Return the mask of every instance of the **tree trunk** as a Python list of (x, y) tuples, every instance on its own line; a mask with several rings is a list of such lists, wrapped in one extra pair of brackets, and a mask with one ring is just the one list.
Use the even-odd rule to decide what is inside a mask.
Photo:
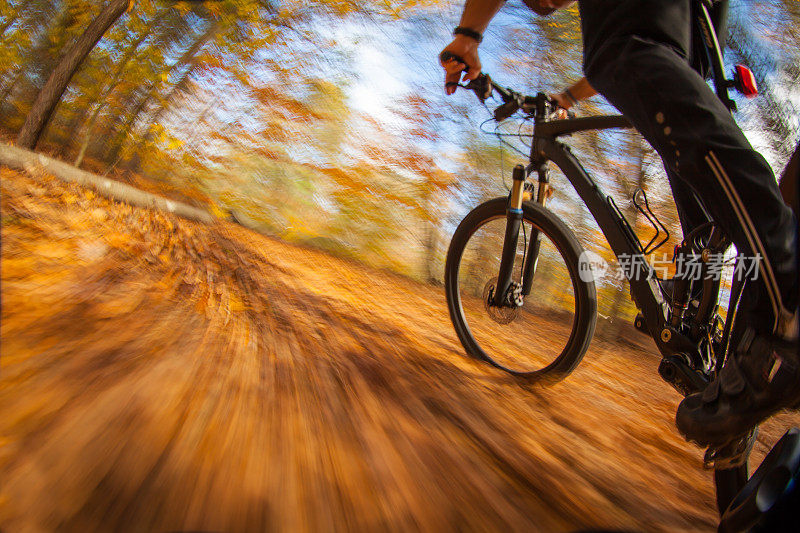
[[(128, 110), (135, 108), (139, 100), (138, 96), (142, 91), (142, 87), (147, 80), (143, 80), (143, 83), (136, 87), (126, 95), (122, 104), (111, 110), (105, 118), (105, 132), (101, 137), (105, 139), (116, 139), (119, 131), (118, 125), (124, 123), (130, 114)], [(178, 15), (176, 19), (170, 18), (164, 28), (153, 40), (150, 46), (162, 50), (170, 50), (181, 43), (192, 26), (187, 24), (183, 15)], [(113, 145), (114, 141), (106, 142), (106, 148), (100, 157), (107, 159), (108, 145)], [(164, 71), (171, 72), (171, 67), (165, 63), (166, 57), (162, 62)], [(99, 124), (95, 123), (96, 132)], [(150, 85), (158, 82), (154, 81)]]
[[(197, 56), (207, 42), (213, 38), (220, 29), (220, 22), (215, 20), (206, 29), (181, 56), (177, 62), (169, 69), (170, 73), (189, 67), (185, 75), (171, 90), (167, 96), (167, 100), (158, 108), (153, 116), (160, 116), (165, 111), (169, 101), (177, 92), (178, 85), (186, 81), (196, 67)], [(117, 141), (112, 149), (110, 160), (115, 160), (123, 147), (126, 138), (136, 124), (138, 118), (145, 109), (145, 105), (158, 93), (159, 85), (154, 84), (143, 100), (139, 103), (134, 112), (121, 129), (117, 137)], [(146, 135), (151, 135), (149, 130)], [(138, 158), (136, 163), (138, 167)]]
[[(151, 124), (156, 122), (161, 119), (165, 112), (169, 109), (170, 105), (178, 94), (184, 91), (188, 88), (190, 79), (197, 65), (196, 61), (191, 61), (193, 62), (181, 78), (170, 90), (162, 100), (160, 104), (148, 119), (148, 123)], [(149, 131), (148, 130), (148, 135), (144, 138), (148, 141), (153, 132)]]
[(80, 65), (106, 32), (128, 8), (130, 0), (112, 0), (103, 6), (100, 13), (92, 22), (80, 38), (72, 45), (66, 51), (38, 95), (17, 138), (17, 144), (22, 147), (31, 149), (35, 148), (55, 109), (70, 81)]
[(43, 155), (13, 146), (0, 143), (0, 165), (6, 166), (28, 172), (38, 169), (43, 169), (48, 173), (64, 181), (76, 183), (84, 187), (90, 188), (100, 195), (136, 206), (164, 211), (192, 220), (210, 224), (214, 222), (214, 218), (205, 210), (139, 190), (126, 184), (80, 170), (66, 163), (47, 157)]
[(169, 9), (164, 9), (151, 20), (147, 27), (131, 45), (126, 51), (117, 68), (112, 76), (111, 81), (103, 91), (97, 102), (94, 106), (90, 117), (86, 125), (78, 154), (74, 163), (77, 168), (81, 165), (90, 141), (96, 121), (103, 107), (103, 103), (118, 85), (122, 79), (122, 74), (127, 66), (133, 58), (137, 50), (152, 32), (152, 30), (163, 18), (168, 13)]
[(124, 124), (119, 129), (114, 139), (111, 143), (111, 147), (106, 154), (105, 160), (114, 164), (117, 160), (120, 153), (125, 143), (125, 139), (133, 129), (133, 127), (143, 112), (146, 106), (152, 99), (157, 92), (157, 85), (153, 84), (144, 96), (139, 101), (132, 113), (128, 117)]
[(427, 232), (425, 244), (425, 264), (427, 280), (428, 283), (441, 286), (442, 282), (442, 274), (437, 270), (436, 253), (438, 248), (439, 236), (438, 226), (430, 220), (427, 225)]
[[(155, 111), (150, 116), (147, 121), (148, 126), (142, 140), (139, 144), (144, 145), (152, 139), (155, 131), (151, 126), (159, 120), (171, 105), (173, 99), (178, 93), (183, 91), (188, 84), (191, 75), (195, 68), (196, 64), (194, 62), (182, 77), (172, 88)], [(138, 152), (133, 154), (130, 163), (130, 167), (133, 171), (138, 170), (141, 161)]]
[(26, 54), (24, 62), (12, 66), (13, 79), (9, 85), (4, 85), (4, 90), (0, 98), (0, 102), (5, 102), (8, 97), (12, 95), (16, 85), (26, 77), (30, 77), (38, 79), (43, 77), (42, 73), (49, 72), (55, 65), (58, 58), (52, 56), (52, 49), (66, 48), (66, 44), (55, 40), (51, 36), (64, 34), (74, 18), (62, 4), (61, 9), (54, 9), (52, 13), (45, 13), (30, 17), (26, 22), (27, 26), (34, 29), (30, 36), (32, 47)]

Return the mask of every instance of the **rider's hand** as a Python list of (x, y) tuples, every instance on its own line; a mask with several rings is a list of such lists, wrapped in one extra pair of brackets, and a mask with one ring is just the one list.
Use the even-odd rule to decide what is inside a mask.
[(569, 118), (568, 111), (572, 106), (572, 103), (568, 97), (562, 93), (549, 95), (550, 97), (557, 102), (558, 108), (555, 114), (557, 119), (565, 119)]
[(477, 78), (481, 71), (481, 65), (478, 53), (478, 42), (474, 39), (470, 37), (462, 35), (456, 35), (453, 41), (441, 51), (444, 52), (449, 52), (463, 59), (464, 63), (454, 60), (450, 60), (446, 62), (439, 62), (446, 72), (445, 79), (445, 92), (449, 95), (454, 93), (456, 89), (456, 84), (462, 80), (462, 72), (464, 82)]

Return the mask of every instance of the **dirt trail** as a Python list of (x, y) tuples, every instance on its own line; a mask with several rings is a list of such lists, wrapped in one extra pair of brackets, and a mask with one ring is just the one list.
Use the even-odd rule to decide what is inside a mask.
[[(632, 530), (710, 530), (716, 525), (711, 476), (700, 469), (701, 451), (683, 442), (672, 426), (677, 396), (656, 376), (657, 359), (647, 345), (594, 343), (581, 366), (567, 381), (549, 388), (526, 389), (495, 370), (466, 358), (451, 329), (442, 291), (263, 237), (228, 223), (210, 227), (111, 202), (44, 176), (30, 177), (2, 169), (2, 356), (0, 364), (0, 524), (2, 531), (75, 530), (216, 530), (522, 530), (565, 531), (583, 528), (622, 528)], [(763, 433), (765, 444), (775, 440), (790, 419), (784, 417)]]

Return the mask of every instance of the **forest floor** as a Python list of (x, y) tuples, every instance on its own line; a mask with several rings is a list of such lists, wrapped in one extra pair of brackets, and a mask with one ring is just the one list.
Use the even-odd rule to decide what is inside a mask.
[[(466, 358), (450, 324), (442, 290), (261, 236), (227, 222), (208, 226), (113, 202), (44, 175), (29, 176), (2, 168), (2, 350), (0, 366), (0, 526), (3, 531), (76, 530), (203, 531), (282, 530), (520, 530), (565, 531), (592, 528), (639, 530), (713, 530), (716, 518), (711, 474), (701, 469), (702, 451), (683, 441), (673, 426), (674, 409), (680, 397), (656, 375), (658, 359), (649, 340), (594, 341), (581, 366), (565, 381), (550, 387), (525, 387), (491, 367)], [(796, 415), (781, 415), (763, 430), (753, 459), (758, 460), (789, 424), (800, 422)]]

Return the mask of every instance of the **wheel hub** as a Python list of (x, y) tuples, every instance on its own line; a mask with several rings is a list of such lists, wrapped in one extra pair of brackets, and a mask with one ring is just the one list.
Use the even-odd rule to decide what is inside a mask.
[(488, 315), (496, 322), (503, 325), (508, 324), (515, 320), (519, 315), (519, 310), (523, 303), (523, 299), (521, 294), (522, 286), (515, 282), (512, 282), (505, 299), (504, 305), (498, 306), (493, 302), (497, 284), (497, 280), (493, 279), (487, 282), (483, 292), (483, 302)]

